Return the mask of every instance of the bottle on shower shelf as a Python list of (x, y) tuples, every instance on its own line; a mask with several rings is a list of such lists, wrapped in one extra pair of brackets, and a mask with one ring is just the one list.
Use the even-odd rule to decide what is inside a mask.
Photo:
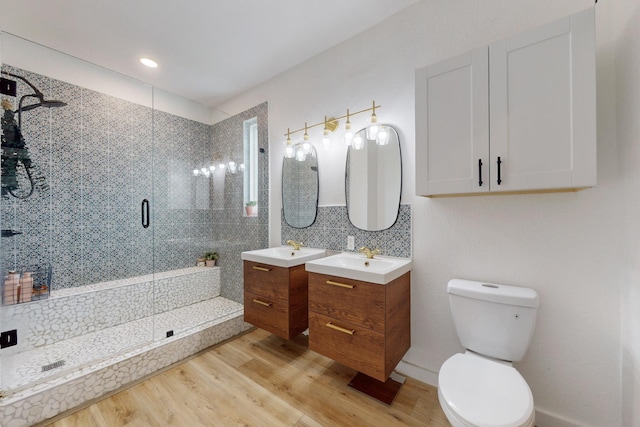
[(15, 304), (19, 302), (20, 292), (20, 275), (16, 272), (12, 270), (8, 274), (4, 279), (4, 288), (3, 292), (4, 300), (4, 305), (11, 305)]
[(32, 300), (33, 288), (33, 281), (32, 272), (24, 272), (22, 276), (19, 280), (21, 290), (20, 294), (20, 303), (29, 302)]

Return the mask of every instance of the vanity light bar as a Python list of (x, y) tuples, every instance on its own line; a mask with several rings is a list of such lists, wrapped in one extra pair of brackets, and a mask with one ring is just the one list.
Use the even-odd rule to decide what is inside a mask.
[(375, 110), (381, 108), (381, 105), (376, 105), (374, 100), (372, 103), (372, 107), (355, 112), (351, 112), (347, 108), (347, 114), (336, 118), (332, 117), (327, 119), (325, 115), (325, 120), (315, 124), (309, 125), (305, 122), (305, 126), (299, 129), (291, 131), (288, 129), (287, 133), (283, 134), (289, 139), (287, 141), (291, 140), (289, 135), (304, 131), (306, 135), (307, 130), (319, 126), (324, 126), (330, 130), (334, 132), (338, 125), (338, 121), (345, 118), (349, 118), (358, 114), (364, 113), (369, 111), (373, 111), (373, 117), (375, 117)]

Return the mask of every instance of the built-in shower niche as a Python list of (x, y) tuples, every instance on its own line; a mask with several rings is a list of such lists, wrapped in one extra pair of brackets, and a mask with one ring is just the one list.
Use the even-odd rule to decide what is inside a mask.
[(49, 298), (50, 294), (51, 286), (52, 269), (51, 265), (37, 265), (25, 267), (21, 269), (8, 271), (1, 284), (1, 291), (2, 305), (7, 305), (22, 304)]

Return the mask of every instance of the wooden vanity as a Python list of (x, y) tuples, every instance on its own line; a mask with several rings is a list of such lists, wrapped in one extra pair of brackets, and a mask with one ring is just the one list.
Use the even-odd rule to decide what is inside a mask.
[(309, 348), (384, 383), (410, 346), (410, 271), (384, 285), (310, 272), (308, 287), (309, 315)]
[(290, 339), (296, 336), (308, 328), (308, 303), (307, 274), (304, 264), (290, 267), (281, 267), (244, 260), (244, 317), (245, 321), (285, 339)]

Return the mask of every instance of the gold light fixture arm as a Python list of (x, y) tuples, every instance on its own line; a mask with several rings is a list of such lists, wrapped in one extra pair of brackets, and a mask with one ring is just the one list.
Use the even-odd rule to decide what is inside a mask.
[(289, 128), (288, 128), (286, 136), (287, 136), (286, 143), (287, 145), (291, 145), (290, 131)]
[(367, 112), (372, 111), (375, 117), (375, 110), (381, 108), (381, 105), (377, 105), (373, 100), (372, 107), (355, 112), (351, 112), (347, 108), (347, 114), (336, 118), (331, 117), (320, 122), (310, 125), (305, 122), (305, 127), (291, 131), (288, 128), (288, 132), (283, 136), (291, 137), (289, 135), (304, 131), (308, 139), (307, 130), (316, 127), (323, 126), (333, 132), (338, 127), (339, 121), (346, 118), (348, 119), (356, 115)]

